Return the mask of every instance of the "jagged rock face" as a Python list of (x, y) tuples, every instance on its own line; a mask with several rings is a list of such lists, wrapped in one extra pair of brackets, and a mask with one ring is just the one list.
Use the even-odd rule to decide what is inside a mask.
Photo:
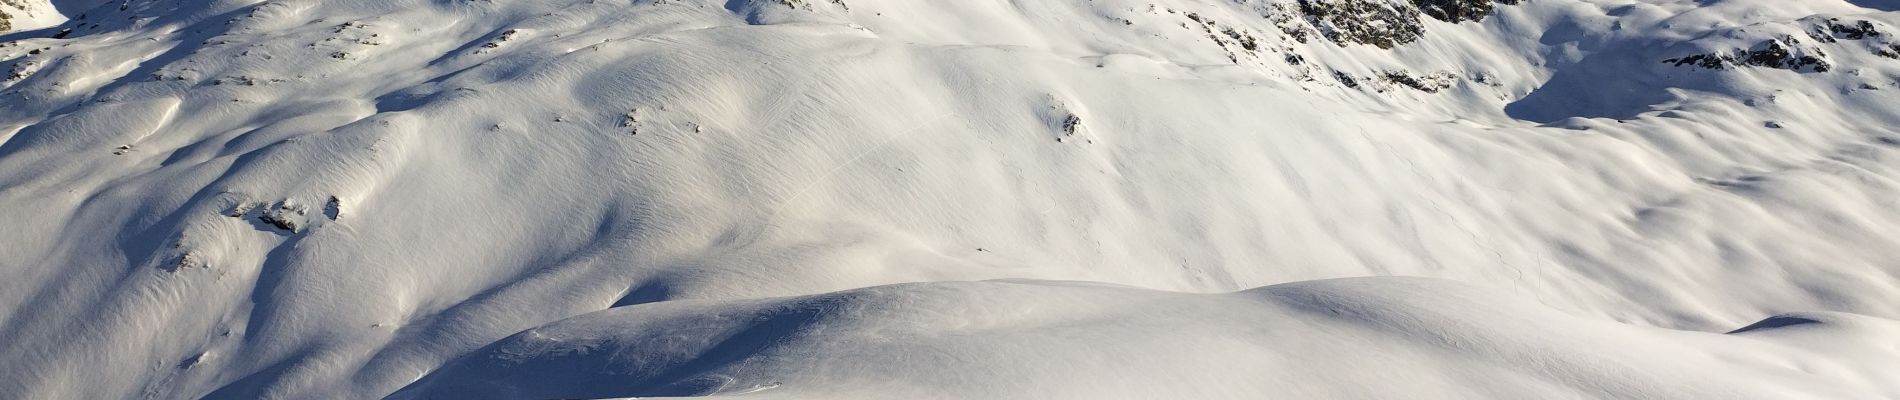
[[(1469, 21), (1480, 21), (1493, 11), (1494, 6), (1492, 0), (1414, 0), (1414, 5), (1424, 14), (1438, 20), (1454, 23)], [(1508, 4), (1514, 4), (1515, 0), (1503, 1)]]
[(1356, 43), (1372, 45), (1381, 48), (1390, 48), (1415, 41), (1423, 35), (1423, 28), (1418, 17), (1418, 11), (1406, 5), (1376, 1), (1358, 0), (1302, 0), (1298, 2), (1299, 10), (1312, 25), (1326, 38), (1340, 44)]

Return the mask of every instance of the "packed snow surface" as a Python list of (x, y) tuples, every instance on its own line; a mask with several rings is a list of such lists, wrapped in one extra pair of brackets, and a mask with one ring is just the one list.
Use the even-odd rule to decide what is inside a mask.
[(114, 0), (0, 0), (0, 133), (0, 398), (589, 398), (712, 395), (776, 398), (1900, 398), (1900, 1), (1886, 0)]

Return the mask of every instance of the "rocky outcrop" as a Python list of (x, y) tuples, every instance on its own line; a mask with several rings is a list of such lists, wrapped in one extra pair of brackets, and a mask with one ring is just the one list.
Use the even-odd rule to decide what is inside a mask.
[(1386, 49), (1415, 41), (1422, 36), (1423, 32), (1418, 10), (1405, 4), (1363, 0), (1299, 0), (1297, 9), (1304, 17), (1324, 37), (1339, 44), (1366, 44)]
[(1900, 43), (1894, 42), (1891, 27), (1881, 22), (1816, 16), (1790, 22), (1777, 28), (1784, 33), (1779, 37), (1759, 40), (1749, 47), (1690, 55), (1662, 60), (1668, 64), (1718, 70), (1743, 67), (1762, 67), (1803, 72), (1828, 72), (1837, 68), (1828, 53), (1851, 54), (1864, 51), (1875, 56), (1892, 59), (1900, 59)]
[(1840, 40), (1860, 40), (1884, 36), (1872, 21), (1863, 20), (1850, 22), (1844, 22), (1837, 18), (1828, 18), (1816, 22), (1808, 31), (1809, 37), (1824, 43), (1834, 43)]
[[(1424, 14), (1438, 20), (1454, 23), (1458, 23), (1466, 21), (1481, 21), (1493, 11), (1494, 5), (1492, 0), (1413, 0), (1413, 4)], [(1496, 3), (1511, 4), (1516, 4), (1518, 0), (1501, 0)]]
[(1738, 49), (1728, 52), (1707, 53), (1667, 59), (1662, 62), (1679, 66), (1691, 66), (1709, 69), (1723, 69), (1748, 66), (1781, 69), (1805, 72), (1826, 72), (1832, 69), (1832, 64), (1825, 60), (1826, 54), (1817, 48), (1803, 46), (1799, 40), (1791, 37), (1764, 41), (1748, 49)]
[(1442, 72), (1420, 75), (1416, 75), (1403, 71), (1384, 71), (1378, 76), (1381, 80), (1389, 84), (1393, 84), (1428, 93), (1435, 93), (1451, 87), (1456, 80), (1455, 76), (1449, 73)]
[[(1415, 41), (1424, 34), (1421, 15), (1442, 21), (1454, 23), (1482, 20), (1493, 12), (1496, 4), (1517, 4), (1519, 0), (1411, 0), (1407, 2), (1396, 2), (1373, 0), (1299, 0), (1291, 11), (1297, 14), (1323, 37), (1339, 44), (1365, 44), (1383, 48), (1390, 48)], [(1276, 23), (1285, 33), (1299, 41), (1305, 42), (1307, 32), (1287, 24), (1296, 18), (1276, 18), (1270, 14), (1268, 18)]]
[(1900, 42), (1895, 42), (1894, 37), (1883, 31), (1881, 24), (1866, 20), (1844, 21), (1838, 17), (1813, 20), (1807, 32), (1809, 37), (1821, 43), (1840, 43), (1849, 41), (1862, 43), (1873, 55), (1893, 59), (1900, 59)]

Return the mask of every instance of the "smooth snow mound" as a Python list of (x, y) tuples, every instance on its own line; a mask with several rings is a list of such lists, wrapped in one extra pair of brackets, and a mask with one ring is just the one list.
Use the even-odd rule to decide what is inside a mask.
[[(1766, 326), (1729, 335), (1639, 327), (1565, 315), (1508, 294), (1443, 280), (1416, 278), (1348, 278), (1277, 285), (1228, 294), (1182, 294), (1130, 288), (1040, 281), (899, 284), (815, 295), (761, 300), (671, 302), (610, 309), (524, 331), (452, 363), (394, 397), (420, 399), (485, 399), (680, 396), (751, 393), (745, 398), (966, 398), (970, 399), (1263, 398), (1409, 398), (1838, 399), (1900, 396), (1892, 360), (1899, 356), (1900, 322), (1848, 314), (1828, 313), (1771, 318)], [(1354, 382), (1349, 385), (1316, 385), (1312, 382)]]

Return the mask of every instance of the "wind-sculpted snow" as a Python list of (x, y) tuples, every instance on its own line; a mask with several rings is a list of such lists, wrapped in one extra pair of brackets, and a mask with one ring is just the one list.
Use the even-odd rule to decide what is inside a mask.
[[(604, 310), (528, 330), (463, 357), (394, 397), (408, 399), (600, 398), (752, 393), (753, 397), (794, 398), (1415, 398), (1851, 398), (1856, 394), (1899, 389), (1884, 373), (1899, 354), (1887, 339), (1900, 333), (1900, 322), (1850, 315), (1782, 315), (1735, 334), (1668, 331), (1567, 316), (1510, 296), (1443, 281), (1411, 278), (1357, 278), (1284, 284), (1228, 294), (1186, 294), (1051, 282), (931, 283), (884, 286), (809, 296), (763, 300), (674, 302)], [(1312, 385), (1327, 381), (1364, 383), (1359, 385)]]
[[(1900, 17), (1877, 2), (1736, 0), (1696, 3), (1548, 0), (1519, 2), (1029, 1), (594, 1), (63, 0), (32, 5), (36, 25), (0, 35), (0, 258), (0, 398), (349, 398), (514, 388), (526, 396), (697, 394), (750, 390), (822, 397), (1300, 397), (1419, 393), (1416, 397), (1519, 397), (1545, 389), (1578, 397), (1894, 397), (1892, 347), (1854, 345), (1900, 318), (1900, 212), (1900, 61), (1881, 53)], [(1401, 284), (1358, 305), (1385, 310), (1375, 321), (1418, 320), (1462, 330), (1435, 343), (1388, 324), (1345, 322), (1275, 296), (1314, 279), (1397, 275), (1443, 278), (1511, 293), (1459, 303)], [(520, 357), (547, 370), (478, 364), (540, 326), (627, 346), (665, 340), (666, 332), (709, 332), (670, 349), (633, 348), (600, 358)], [(1842, 343), (1838, 353), (1678, 330), (1724, 333), (1783, 313), (1820, 312), (1816, 343)], [(1039, 318), (1130, 318), (1068, 345)], [(1060, 347), (1041, 366), (1091, 368), (1063, 374), (1011, 373), (1028, 356), (1010, 340)], [(794, 309), (825, 298), (886, 311), (802, 316)], [(990, 293), (1047, 308), (1015, 319), (991, 315)], [(1083, 299), (1166, 302), (1168, 312), (1116, 311)], [(948, 281), (1067, 280), (1131, 287), (1117, 289)], [(1348, 360), (1316, 370), (1290, 369), (1275, 356)], [(1610, 347), (1617, 343), (1685, 351), (1680, 360)], [(883, 348), (852, 350), (866, 335), (897, 328)], [(482, 373), (537, 378), (468, 387)], [(1810, 51), (1829, 68), (1780, 68)], [(1092, 358), (1124, 342), (1141, 356)], [(1524, 330), (1516, 317), (1577, 329)], [(1480, 371), (1499, 372), (1507, 382), (1474, 384)], [(1714, 54), (1720, 69), (1679, 62)], [(650, 363), (629, 372), (587, 363)], [(554, 394), (564, 380), (600, 379)], [(1764, 40), (1784, 44), (1755, 62)], [(1356, 333), (1329, 339), (1333, 324)]]

